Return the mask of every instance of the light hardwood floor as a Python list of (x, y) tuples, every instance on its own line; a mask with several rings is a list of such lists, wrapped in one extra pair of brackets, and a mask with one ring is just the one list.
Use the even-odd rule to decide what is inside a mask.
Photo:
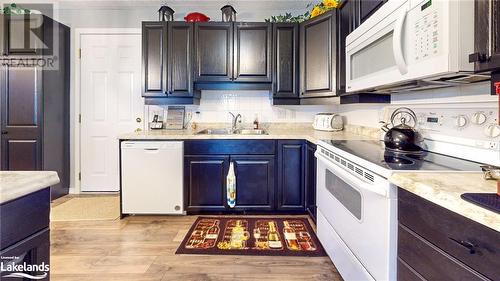
[(197, 216), (172, 217), (168, 216), (130, 216), (122, 220), (110, 221), (51, 222), (51, 280), (80, 280), (89, 281), (112, 280), (134, 280), (138, 281), (163, 280), (326, 280), (338, 281), (342, 279), (328, 257), (287, 257), (200, 255), (174, 255), (174, 253)]

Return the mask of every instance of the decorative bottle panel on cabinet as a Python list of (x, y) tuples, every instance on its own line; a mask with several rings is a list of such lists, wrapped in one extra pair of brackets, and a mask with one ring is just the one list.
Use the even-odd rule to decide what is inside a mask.
[(142, 45), (143, 75), (143, 91), (142, 95), (145, 97), (166, 97), (167, 92), (166, 85), (166, 66), (165, 68), (166, 60), (165, 48), (166, 40), (166, 23), (162, 22), (142, 22)]
[(233, 78), (233, 22), (210, 22), (206, 23), (195, 23), (195, 38), (194, 42), (195, 46), (195, 81), (209, 81), (230, 82)]
[(275, 23), (273, 26), (273, 98), (298, 98), (298, 49), (299, 29), (298, 24), (290, 23)]
[(249, 23), (239, 22), (234, 24), (234, 68), (233, 80), (237, 82), (271, 82), (271, 59), (272, 23)]
[(278, 210), (297, 211), (305, 211), (304, 172), (304, 160), (305, 150), (303, 140), (284, 140), (282, 141), (278, 141), (278, 161), (279, 165), (278, 170), (278, 190), (277, 194)]
[(300, 24), (300, 66), (301, 98), (315, 97), (336, 96), (336, 34), (336, 11), (330, 11)]
[(185, 198), (185, 204), (187, 204), (186, 211), (224, 211), (226, 207), (226, 178), (229, 166), (229, 156), (219, 155), (211, 155), (209, 156), (185, 156), (184, 161), (184, 170), (185, 178), (184, 187), (186, 191)]
[(193, 55), (192, 53), (194, 44), (193, 43), (193, 23), (177, 22), (168, 22), (168, 48), (167, 64), (168, 68), (167, 75), (168, 92), (169, 96), (182, 97), (188, 97), (193, 95), (193, 84), (192, 65)]
[(241, 209), (250, 210), (271, 211), (274, 207), (274, 164), (275, 160), (274, 155), (231, 155), (231, 161), (235, 164), (236, 182), (236, 203), (235, 210)]

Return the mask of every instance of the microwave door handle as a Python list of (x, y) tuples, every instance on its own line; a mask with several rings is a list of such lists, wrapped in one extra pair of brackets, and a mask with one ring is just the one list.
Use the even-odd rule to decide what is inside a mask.
[(404, 58), (402, 46), (403, 35), (403, 28), (405, 20), (407, 15), (407, 10), (405, 6), (398, 19), (396, 20), (394, 28), (393, 46), (394, 58), (399, 71), (404, 76), (408, 71), (406, 62)]

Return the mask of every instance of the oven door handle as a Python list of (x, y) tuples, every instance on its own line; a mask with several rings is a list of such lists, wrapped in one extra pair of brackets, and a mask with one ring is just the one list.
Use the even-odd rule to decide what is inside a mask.
[(388, 192), (385, 188), (378, 186), (375, 184), (370, 184), (363, 181), (346, 171), (342, 168), (333, 163), (329, 159), (315, 151), (316, 158), (320, 161), (331, 171), (338, 177), (346, 183), (359, 189), (361, 189), (367, 192), (374, 193), (384, 197), (388, 197)]
[(407, 14), (407, 8), (403, 6), (400, 17), (396, 21), (394, 26), (393, 49), (394, 58), (398, 68), (399, 72), (403, 75), (407, 74), (408, 70), (407, 64), (404, 57), (402, 45), (403, 35), (403, 28), (404, 24)]

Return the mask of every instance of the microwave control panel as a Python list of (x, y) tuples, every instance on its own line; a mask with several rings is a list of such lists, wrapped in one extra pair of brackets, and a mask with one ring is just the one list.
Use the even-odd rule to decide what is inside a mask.
[(409, 17), (415, 19), (413, 23), (414, 34), (413, 45), (415, 52), (414, 57), (415, 61), (424, 60), (434, 56), (438, 55), (441, 47), (441, 44), (439, 28), (440, 24), (439, 5), (438, 1), (425, 1), (420, 5), (413, 8), (409, 13)]

